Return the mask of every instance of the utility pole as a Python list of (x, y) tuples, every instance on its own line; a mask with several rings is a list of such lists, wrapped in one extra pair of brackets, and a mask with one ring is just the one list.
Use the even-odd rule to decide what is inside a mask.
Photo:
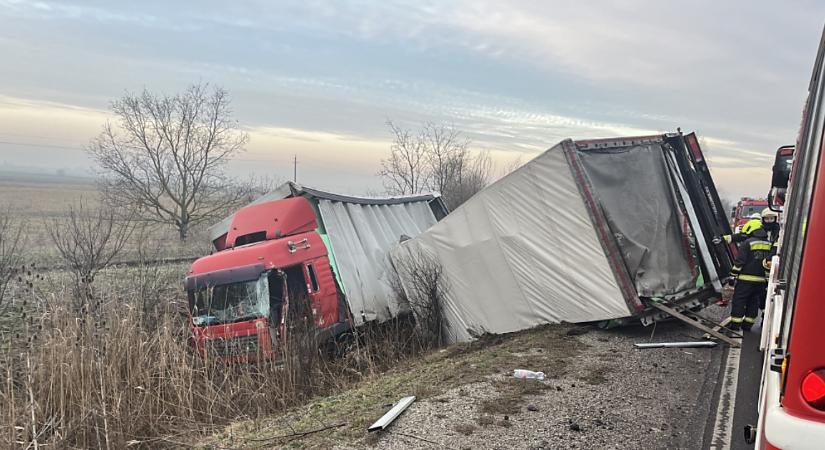
[(297, 155), (298, 154), (294, 155), (293, 168), (293, 182), (297, 183)]

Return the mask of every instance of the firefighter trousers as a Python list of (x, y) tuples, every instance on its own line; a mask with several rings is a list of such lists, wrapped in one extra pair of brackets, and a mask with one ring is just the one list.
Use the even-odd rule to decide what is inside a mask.
[(767, 292), (767, 282), (760, 282), (737, 280), (731, 302), (731, 324), (735, 327), (741, 326), (748, 329), (752, 326), (758, 314), (759, 309), (764, 307), (764, 303)]

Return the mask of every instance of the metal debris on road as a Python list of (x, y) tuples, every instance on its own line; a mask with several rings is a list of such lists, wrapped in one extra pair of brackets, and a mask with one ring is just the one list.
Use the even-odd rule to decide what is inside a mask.
[(707, 341), (690, 341), (686, 342), (675, 342), (653, 343), (637, 343), (633, 345), (637, 348), (643, 349), (652, 348), (685, 348), (708, 347), (715, 347), (717, 344), (717, 342)]

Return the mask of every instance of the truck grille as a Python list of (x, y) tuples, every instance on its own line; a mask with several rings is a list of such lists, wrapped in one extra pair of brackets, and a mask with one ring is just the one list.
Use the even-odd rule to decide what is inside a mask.
[(207, 341), (207, 347), (211, 356), (216, 357), (228, 357), (239, 356), (257, 353), (259, 344), (257, 334), (253, 334), (247, 336), (224, 339), (216, 339)]

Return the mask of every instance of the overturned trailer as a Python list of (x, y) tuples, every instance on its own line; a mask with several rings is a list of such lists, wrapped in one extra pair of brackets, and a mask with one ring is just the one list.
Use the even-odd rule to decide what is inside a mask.
[(443, 309), (450, 339), (463, 342), (479, 334), (512, 332), (545, 323), (601, 321), (608, 324), (639, 320), (646, 325), (679, 311), (695, 311), (720, 298), (722, 287), (719, 279), (727, 276), (731, 263), (731, 249), (714, 238), (730, 232), (729, 225), (695, 134), (677, 133), (653, 136), (579, 141), (565, 140), (485, 189), (427, 231), (393, 249), (391, 256), (406, 291), (414, 289), (403, 268), (415, 259), (425, 259), (440, 265), (445, 283)]

